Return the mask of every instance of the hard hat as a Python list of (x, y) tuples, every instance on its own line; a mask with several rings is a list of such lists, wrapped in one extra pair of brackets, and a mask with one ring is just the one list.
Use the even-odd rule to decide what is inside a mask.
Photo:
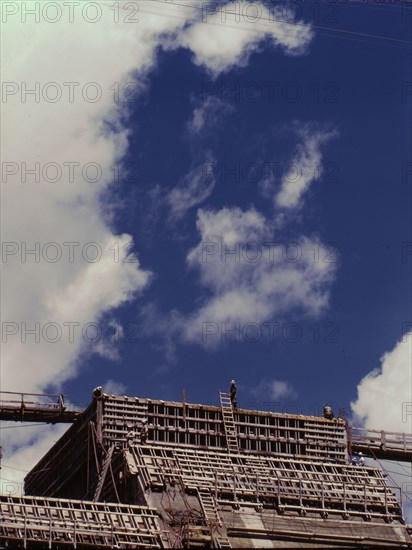
[(359, 452), (358, 455), (361, 456), (364, 454), (361, 452)]
[(145, 417), (142, 421), (142, 423), (147, 423), (148, 422), (146, 418)]
[(231, 383), (234, 384), (235, 382), (235, 380), (231, 380)]

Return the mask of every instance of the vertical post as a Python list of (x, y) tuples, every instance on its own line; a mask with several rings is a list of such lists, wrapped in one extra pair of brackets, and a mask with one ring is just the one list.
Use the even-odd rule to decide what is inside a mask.
[(387, 488), (385, 484), (384, 488), (385, 502), (385, 514), (388, 515), (388, 511), (387, 494)]
[(102, 399), (103, 398), (99, 397), (96, 400), (96, 428), (97, 440), (102, 446), (103, 442), (103, 432), (102, 428), (103, 416), (103, 404)]
[(219, 472), (215, 471), (215, 500), (217, 503), (218, 493), (218, 473)]
[(186, 390), (184, 387), (182, 390), (182, 411), (183, 421), (186, 422)]
[(323, 511), (325, 507), (324, 492), (324, 484), (322, 480), (321, 485), (321, 499), (322, 505), (322, 509)]
[(87, 471), (86, 484), (87, 494), (89, 493), (90, 477), (90, 442), (91, 428), (91, 424), (89, 421), (87, 428), (88, 435), (87, 438)]
[(278, 489), (278, 506), (282, 505), (281, 504), (281, 497), (280, 495), (281, 491), (281, 487), (279, 475), (277, 473)]
[(260, 475), (256, 474), (256, 499), (259, 504), (259, 476)]
[(302, 481), (303, 480), (299, 479), (299, 499), (300, 507), (303, 508), (303, 504), (302, 491)]
[(346, 511), (346, 483), (344, 480), (343, 485), (343, 507), (345, 513)]
[(353, 458), (352, 457), (352, 425), (351, 427), (348, 423), (347, 425), (347, 448), (349, 459)]
[(234, 501), (237, 502), (236, 487), (236, 474), (234, 471), (233, 476), (233, 485), (234, 497)]
[(74, 536), (73, 545), (76, 550), (77, 546), (77, 529), (76, 516), (74, 516), (74, 529), (73, 534)]
[(364, 482), (364, 508), (366, 514), (367, 511), (367, 500), (366, 483), (366, 479)]
[(24, 549), (28, 548), (27, 547), (27, 528), (26, 521), (27, 519), (25, 514), (24, 519), (24, 539), (23, 543), (24, 545)]
[(53, 548), (52, 547), (52, 525), (51, 518), (49, 518), (49, 549)]

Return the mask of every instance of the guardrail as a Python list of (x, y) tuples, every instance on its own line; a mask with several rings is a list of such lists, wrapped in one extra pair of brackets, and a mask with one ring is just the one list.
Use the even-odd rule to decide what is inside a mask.
[(361, 452), (370, 457), (401, 461), (412, 462), (412, 434), (397, 432), (390, 432), (382, 430), (352, 427), (348, 427), (348, 438), (349, 448), (354, 452)]
[(63, 394), (47, 394), (25, 393), (2, 391), (0, 393), (0, 420), (17, 421), (62, 422), (73, 422), (78, 415), (82, 412), (66, 407)]

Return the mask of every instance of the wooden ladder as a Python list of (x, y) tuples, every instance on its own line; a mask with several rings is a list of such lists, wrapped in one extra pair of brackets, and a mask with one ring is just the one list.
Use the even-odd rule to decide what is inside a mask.
[(233, 408), (231, 400), (229, 394), (226, 392), (219, 391), (222, 413), (227, 444), (229, 452), (238, 452), (239, 450), (236, 427), (234, 419)]
[[(231, 548), (231, 544), (223, 525), (217, 510), (214, 499), (209, 490), (201, 488), (198, 488), (198, 495), (202, 510), (204, 514), (207, 523), (211, 531), (213, 539), (217, 548)], [(215, 533), (215, 530), (219, 527), (224, 530), (226, 534)]]
[(115, 445), (112, 445), (109, 449), (103, 461), (102, 467), (100, 471), (98, 480), (96, 488), (93, 499), (95, 502), (99, 500), (104, 484), (106, 478), (107, 472), (110, 466)]

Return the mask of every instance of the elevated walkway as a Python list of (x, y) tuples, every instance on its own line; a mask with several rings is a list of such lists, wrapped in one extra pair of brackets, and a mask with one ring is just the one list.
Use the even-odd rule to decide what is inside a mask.
[(352, 427), (348, 427), (348, 442), (353, 454), (361, 452), (366, 456), (374, 458), (407, 462), (412, 462), (412, 434), (385, 431)]
[(62, 394), (33, 394), (1, 391), (0, 394), (0, 420), (7, 421), (17, 421), (21, 422), (26, 421), (35, 422), (58, 423), (73, 423), (80, 415), (82, 411), (70, 410), (64, 405), (64, 398)]

